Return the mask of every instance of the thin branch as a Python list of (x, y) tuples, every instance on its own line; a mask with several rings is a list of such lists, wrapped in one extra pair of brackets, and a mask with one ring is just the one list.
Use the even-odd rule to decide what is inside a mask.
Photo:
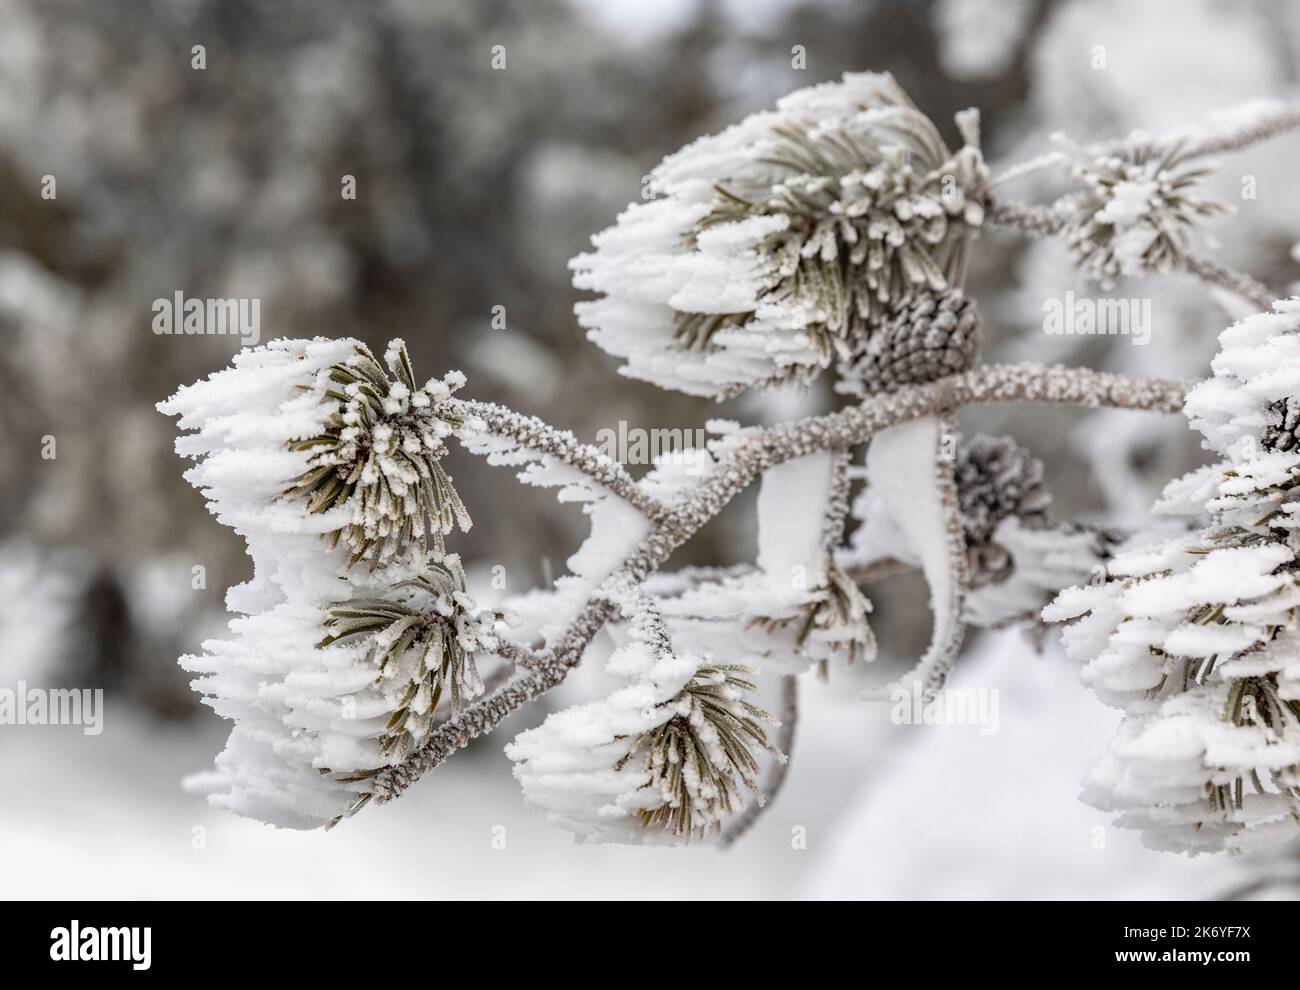
[[(1276, 296), (1264, 285), (1250, 276), (1220, 263), (1197, 255), (1188, 254), (1182, 257), (1182, 269), (1206, 285), (1226, 289), (1265, 311), (1270, 309)], [(986, 212), (986, 222), (994, 226), (1016, 230), (1034, 237), (1056, 236), (1063, 232), (1066, 220), (1060, 212), (1049, 206), (1021, 204), (1003, 201), (991, 201)]]
[(850, 449), (845, 448), (833, 451), (832, 480), (826, 506), (823, 530), (823, 546), (828, 554), (834, 554), (835, 549), (843, 542), (845, 530), (851, 507), (849, 497), (851, 483), (849, 470), (852, 457)]
[(1042, 154), (1009, 167), (988, 182), (988, 188), (993, 188), (1053, 166), (1068, 163), (1069, 157), (1062, 152), (1055, 151)]
[[(969, 403), (1035, 402), (1173, 413), (1181, 411), (1186, 385), (1174, 381), (1134, 378), (1079, 368), (1024, 364), (984, 366), (925, 385), (908, 386), (832, 413), (767, 428), (754, 428), (741, 432), (714, 472), (680, 503), (661, 513), (642, 543), (610, 577), (637, 583), (664, 564), (667, 558), (767, 468), (817, 451), (842, 449), (865, 442), (878, 430), (923, 416), (940, 414)], [(555, 647), (551, 657), (519, 675), (501, 689), (476, 701), (432, 732), (423, 747), (400, 764), (385, 769), (375, 779), (375, 796), (380, 802), (392, 799), (473, 739), (491, 730), (512, 712), (559, 684), (580, 659), (588, 644), (616, 610), (597, 590)]]
[(484, 421), (488, 432), (514, 441), (524, 448), (551, 456), (576, 469), (634, 507), (653, 520), (664, 512), (664, 506), (639, 486), (622, 465), (597, 447), (580, 443), (572, 433), (552, 427), (539, 418), (518, 413), (495, 403), (468, 400), (462, 403), (465, 412)]
[[(1182, 158), (1200, 157), (1242, 150), (1256, 144), (1300, 129), (1300, 102), (1279, 105), (1244, 122), (1219, 127), (1189, 126), (1156, 136), (1140, 134), (1094, 143), (1083, 147), (1087, 154), (1100, 157), (1129, 151), (1138, 146), (1178, 146)], [(1071, 156), (1059, 151), (1045, 153), (1009, 166), (989, 181), (987, 188), (991, 189), (1050, 167), (1070, 164)]]
[(499, 638), (497, 648), (492, 652), (506, 662), (517, 667), (535, 668), (553, 660), (553, 654), (546, 650), (537, 650), (519, 643), (503, 638)]
[(674, 650), (670, 633), (657, 602), (640, 588), (640, 584), (619, 576), (612, 576), (602, 587), (601, 592), (631, 624), (634, 630), (659, 658), (671, 656)]
[[(1280, 104), (1266, 113), (1261, 113), (1249, 121), (1218, 127), (1190, 127), (1161, 136), (1155, 140), (1167, 144), (1184, 143), (1181, 152), (1184, 157), (1203, 156), (1242, 150), (1253, 145), (1300, 128), (1300, 104)], [(1129, 145), (1131, 138), (1108, 143), (1104, 148), (1122, 148)], [(1143, 143), (1151, 143), (1151, 138), (1144, 138)]]
[(1249, 275), (1220, 264), (1210, 259), (1195, 255), (1188, 255), (1184, 262), (1186, 270), (1205, 284), (1222, 288), (1248, 301), (1263, 311), (1271, 310), (1275, 295), (1264, 285)]
[(1003, 200), (991, 200), (986, 207), (985, 223), (997, 227), (1014, 230), (1036, 237), (1054, 236), (1060, 233), (1064, 226), (1064, 217), (1051, 206), (1022, 204)]
[(1212, 155), (1242, 150), (1259, 143), (1300, 129), (1300, 103), (1278, 104), (1265, 111), (1257, 111), (1247, 119), (1216, 125), (1186, 125), (1155, 135), (1141, 132), (1084, 145), (1086, 153), (1097, 157), (1120, 154), (1139, 148), (1162, 147), (1177, 148), (1182, 159)]
[(963, 520), (958, 497), (955, 467), (955, 451), (945, 450), (945, 435), (955, 435), (957, 430), (956, 416), (950, 412), (942, 416), (935, 454), (935, 476), (942, 509), (949, 589), (946, 605), (947, 615), (936, 614), (934, 625), (936, 635), (914, 673), (922, 678), (928, 692), (942, 689), (962, 647), (966, 631), (965, 607), (969, 584), (969, 568)]

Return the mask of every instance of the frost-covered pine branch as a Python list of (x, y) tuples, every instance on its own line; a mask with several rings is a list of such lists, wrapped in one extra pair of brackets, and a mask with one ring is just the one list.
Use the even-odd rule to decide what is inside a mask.
[[(1033, 236), (1059, 236), (1065, 241), (1082, 273), (1105, 288), (1111, 288), (1118, 278), (1181, 270), (1210, 286), (1228, 291), (1261, 310), (1267, 310), (1275, 296), (1259, 282), (1204, 253), (1216, 245), (1202, 230), (1206, 222), (1231, 212), (1229, 207), (1203, 197), (1200, 186), (1219, 167), (1212, 155), (1233, 152), (1300, 128), (1300, 105), (1260, 99), (1220, 113), (1207, 123), (1186, 126), (1157, 135), (1139, 131), (1121, 139), (1089, 145), (1076, 144), (1061, 133), (1052, 136), (1063, 149), (1007, 168), (988, 184), (987, 220), (992, 225), (1016, 229)], [(1050, 169), (1057, 169), (1077, 187), (1051, 204), (1027, 206), (991, 196), (991, 190), (1024, 175)]]
[(1300, 515), (1300, 448), (1294, 431), (1300, 423), (1300, 302), (1292, 299), (1225, 329), (1211, 377), (1190, 392), (1185, 412), (1220, 461), (1169, 484), (1156, 511), (1202, 518), (1203, 526), (1187, 536), (1126, 550), (1109, 563), (1105, 583), (1065, 590), (1043, 614), (1051, 620), (1071, 620), (1064, 637), (1069, 654), (1084, 662), (1084, 682), (1127, 714), (1108, 753), (1089, 778), (1086, 797), (1100, 807), (1121, 811), (1120, 824), (1142, 829), (1150, 845), (1178, 849), (1238, 849), (1300, 834), (1300, 628), (1300, 567), (1296, 555)]
[[(255, 576), (229, 593), (230, 635), (181, 660), (210, 705), (235, 724), (213, 771), (191, 782), (219, 806), (281, 825), (315, 828), (392, 798), (588, 663), (603, 662), (622, 687), (550, 716), (507, 747), (526, 798), (583, 839), (670, 843), (743, 834), (784, 778), (800, 674), (874, 659), (870, 576), (918, 567), (931, 589), (932, 642), (907, 678), (941, 690), (970, 625), (1035, 624), (1049, 601), (1048, 617), (1083, 616), (1066, 636), (1094, 682), (1130, 707), (1129, 739), (1105, 781), (1144, 801), (1143, 824), (1207, 823), (1203, 845), (1236, 845), (1240, 834), (1291, 814), (1296, 675), (1270, 645), (1294, 626), (1289, 573), (1291, 460), (1300, 457), (1300, 359), (1292, 354), (1294, 303), (1226, 332), (1214, 379), (1194, 390), (1187, 410), (1227, 462), (1191, 486), (1216, 521), (1192, 542), (1144, 556), (1123, 533), (1055, 518), (1037, 459), (1012, 438), (961, 437), (954, 414), (975, 403), (1050, 403), (1168, 413), (1182, 410), (1187, 386), (1061, 366), (981, 364), (978, 350), (989, 331), (964, 283), (968, 259), (986, 222), (1066, 240), (1082, 273), (1102, 281), (1180, 268), (1258, 302), (1268, 290), (1194, 251), (1201, 222), (1220, 212), (1197, 192), (1209, 150), (1229, 150), (1294, 126), (1280, 109), (1205, 134), (1077, 150), (1033, 167), (1064, 165), (1080, 188), (1052, 204), (1025, 207), (993, 196), (973, 110), (957, 115), (963, 146), (953, 151), (889, 76), (866, 73), (805, 90), (669, 157), (653, 172), (653, 200), (632, 206), (573, 263), (576, 284), (597, 294), (577, 309), (592, 341), (626, 362), (621, 373), (691, 394), (721, 398), (829, 377), (846, 403), (833, 412), (767, 427), (711, 420), (707, 448), (689, 463), (664, 455), (638, 480), (606, 453), (535, 417), (457, 394), (466, 382), (457, 372), (419, 385), (403, 344), (395, 340), (381, 362), (357, 341), (279, 341), (239, 354), (231, 366), (160, 404), (188, 432), (176, 442), (215, 515), (246, 538)], [(453, 543), (470, 518), (452, 484), (451, 465), (477, 455), (583, 509), (592, 530), (556, 581), (493, 608), (479, 608)], [(751, 484), (757, 484), (758, 555), (743, 566), (665, 571), (666, 561)], [(1117, 624), (1163, 581), (1178, 608)], [(1205, 590), (1225, 579), (1245, 600), (1219, 601)], [(1177, 650), (1201, 650), (1195, 670), (1169, 666)], [(618, 645), (603, 659), (593, 642), (607, 628)], [(1063, 594), (1102, 572), (1112, 580)], [(1199, 731), (1202, 750), (1179, 748)], [(1249, 432), (1255, 451), (1232, 446)]]

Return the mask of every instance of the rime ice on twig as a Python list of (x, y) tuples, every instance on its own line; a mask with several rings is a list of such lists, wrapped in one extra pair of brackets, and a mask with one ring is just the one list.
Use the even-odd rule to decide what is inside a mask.
[(1269, 310), (1275, 295), (1264, 285), (1247, 274), (1237, 271), (1210, 259), (1192, 254), (1183, 258), (1183, 264), (1187, 271), (1197, 277), (1205, 284), (1218, 287), (1233, 293), (1262, 310)]
[(577, 470), (586, 477), (597, 482), (650, 518), (656, 518), (663, 508), (637, 484), (620, 464), (598, 448), (579, 443), (571, 432), (555, 429), (536, 417), (526, 416), (494, 403), (467, 401), (461, 404), (466, 414), (478, 420), (486, 432), (510, 439), (523, 448), (553, 457)]
[(990, 226), (1001, 227), (1018, 231), (1037, 237), (1055, 236), (1060, 233), (1064, 226), (1065, 220), (1061, 213), (1051, 206), (1022, 204), (1003, 200), (992, 201), (986, 214), (986, 221)]
[(1097, 155), (1121, 153), (1136, 144), (1160, 143), (1164, 145), (1181, 144), (1186, 155), (1200, 157), (1237, 151), (1280, 135), (1300, 129), (1300, 104), (1264, 99), (1251, 101), (1215, 113), (1207, 123), (1186, 126), (1155, 136), (1142, 133), (1092, 146), (1090, 150)]

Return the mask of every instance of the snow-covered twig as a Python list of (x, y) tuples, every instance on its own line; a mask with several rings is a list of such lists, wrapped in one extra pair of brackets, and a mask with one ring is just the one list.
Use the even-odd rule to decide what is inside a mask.
[(999, 186), (1045, 169), (1060, 165), (1068, 160), (1067, 156), (1057, 150), (1024, 161), (1008, 167), (1003, 171), (995, 176), (988, 184), (989, 188), (995, 188)]
[(1186, 270), (1208, 286), (1216, 286), (1239, 296), (1261, 310), (1268, 311), (1275, 296), (1267, 287), (1249, 275), (1221, 264), (1211, 259), (1192, 254), (1187, 256), (1185, 263)]
[(534, 649), (504, 638), (498, 638), (497, 646), (493, 652), (502, 659), (518, 667), (529, 668), (534, 668), (546, 663), (552, 658), (549, 651)]
[(843, 541), (845, 528), (850, 512), (850, 500), (849, 502), (851, 452), (847, 449), (834, 451), (834, 460), (830, 496), (827, 501), (823, 532), (823, 545), (831, 555)]
[(1156, 136), (1142, 134), (1092, 145), (1089, 150), (1099, 155), (1121, 153), (1136, 142), (1178, 144), (1183, 155), (1189, 157), (1200, 157), (1238, 151), (1281, 135), (1300, 129), (1300, 103), (1256, 100), (1217, 114), (1217, 120), (1209, 124), (1191, 125)]
[[(1238, 151), (1300, 128), (1300, 105), (1268, 101), (1257, 101), (1227, 112), (1225, 122), (1218, 126), (1210, 125), (1189, 126), (1156, 136), (1141, 134), (1093, 143), (1087, 146), (1087, 151), (1096, 156), (1121, 154), (1132, 149), (1136, 143), (1149, 144), (1179, 145), (1181, 154), (1186, 157), (1201, 157)], [(1069, 156), (1054, 150), (1009, 166), (990, 179), (987, 188), (994, 188), (1039, 171), (1069, 163)]]
[(1025, 204), (1002, 200), (990, 200), (985, 217), (986, 224), (1007, 229), (1015, 230), (1036, 237), (1054, 236), (1060, 233), (1064, 224), (1064, 219), (1052, 206)]
[(515, 441), (520, 446), (539, 453), (548, 455), (578, 470), (636, 508), (649, 518), (655, 518), (664, 510), (659, 502), (644, 491), (620, 464), (599, 448), (579, 442), (572, 433), (554, 428), (537, 417), (523, 415), (498, 404), (478, 401), (464, 401), (463, 406), (465, 413), (481, 420), (489, 433)]

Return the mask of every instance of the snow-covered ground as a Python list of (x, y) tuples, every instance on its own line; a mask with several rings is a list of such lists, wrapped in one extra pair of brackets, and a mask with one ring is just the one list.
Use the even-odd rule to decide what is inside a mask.
[(1110, 826), (1107, 815), (1078, 801), (1079, 781), (1104, 750), (1120, 717), (1075, 682), (1076, 670), (1055, 648), (1035, 657), (1014, 633), (990, 636), (959, 665), (950, 685), (951, 690), (998, 690), (996, 732), (984, 734), (977, 725), (899, 726), (894, 731), (913, 735), (915, 745), (896, 748), (875, 779), (859, 789), (851, 805), (832, 830), (827, 849), (800, 892), (810, 897), (955, 898), (1212, 898), (1224, 895), (1255, 875), (1255, 864), (1243, 858), (1176, 856), (1143, 848), (1136, 833)]
[(892, 725), (889, 705), (858, 702), (845, 681), (803, 684), (804, 710), (787, 785), (756, 828), (729, 851), (579, 845), (523, 804), (497, 738), (453, 760), (392, 805), (368, 809), (330, 833), (278, 830), (217, 811), (180, 791), (179, 778), (206, 765), (222, 743), (223, 728), (213, 719), (200, 728), (160, 728), (133, 710), (108, 705), (103, 735), (90, 738), (74, 728), (12, 727), (0, 734), (7, 798), (0, 822), (7, 896), (46, 898), (191, 898), (832, 897), (1196, 897), (1221, 895), (1256, 874), (1246, 859), (1186, 858), (1151, 852), (1076, 799), (1077, 781), (1104, 745), (1116, 717), (1076, 683), (1076, 668), (1053, 653), (1036, 659), (1013, 634), (987, 637), (960, 664), (955, 688), (1000, 688), (997, 733), (985, 736), (974, 726), (920, 727)]

